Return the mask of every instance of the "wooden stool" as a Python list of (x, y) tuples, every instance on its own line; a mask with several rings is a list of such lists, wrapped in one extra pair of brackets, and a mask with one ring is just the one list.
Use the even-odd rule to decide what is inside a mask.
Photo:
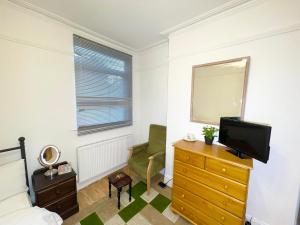
[(131, 191), (132, 181), (131, 177), (126, 174), (123, 172), (119, 172), (108, 176), (109, 186), (109, 196), (111, 199), (111, 185), (115, 186), (117, 188), (118, 192), (118, 209), (120, 209), (120, 195), (123, 187), (124, 187), (127, 185), (129, 185), (129, 202), (131, 202)]

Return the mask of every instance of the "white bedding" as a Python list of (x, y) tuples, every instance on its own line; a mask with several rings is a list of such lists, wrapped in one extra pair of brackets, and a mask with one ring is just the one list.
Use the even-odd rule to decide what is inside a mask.
[(2, 217), (0, 217), (0, 225), (61, 225), (63, 221), (62, 220), (56, 213), (49, 212), (49, 211), (43, 208), (35, 207), (28, 207), (30, 208), (19, 209), (12, 213), (10, 213)]
[(13, 212), (17, 210), (28, 208), (32, 206), (31, 203), (29, 196), (26, 191), (22, 193), (18, 194), (11, 197), (0, 202), (0, 217)]
[(49, 211), (43, 208), (36, 207), (32, 207), (29, 195), (25, 192), (18, 194), (4, 200), (0, 202), (0, 225), (61, 225), (63, 221), (57, 214)]
[(28, 189), (26, 183), (24, 161), (22, 158), (21, 160), (17, 160), (3, 164), (3, 160), (0, 160), (0, 225), (61, 225), (63, 221), (60, 216), (43, 208), (36, 207), (32, 207), (30, 198), (27, 192)]

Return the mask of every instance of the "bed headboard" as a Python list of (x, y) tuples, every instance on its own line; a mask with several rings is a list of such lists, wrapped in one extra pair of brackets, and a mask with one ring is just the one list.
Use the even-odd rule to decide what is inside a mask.
[(6, 149), (0, 150), (0, 154), (3, 153), (9, 152), (12, 151), (20, 150), (22, 160), (23, 158), (24, 160), (25, 172), (26, 180), (26, 184), (28, 188), (29, 186), (28, 174), (27, 165), (26, 157), (25, 146), (25, 139), (24, 137), (20, 137), (19, 139), (18, 137), (19, 145), (19, 146)]

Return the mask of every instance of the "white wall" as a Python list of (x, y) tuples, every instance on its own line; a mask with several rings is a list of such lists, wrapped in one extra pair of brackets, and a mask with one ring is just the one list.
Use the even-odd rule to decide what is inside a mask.
[(295, 224), (296, 213), (300, 180), (300, 166), (299, 162), (300, 154), (298, 145), (300, 121), (300, 88), (300, 16), (299, 12), (300, 6), (300, 0), (260, 0), (250, 2), (246, 5), (198, 23), (170, 35), (169, 40), (169, 54), (168, 105), (167, 124), (168, 128), (167, 137), (167, 164), (166, 173), (168, 177), (172, 177), (173, 171), (173, 152), (172, 143), (181, 138), (188, 132), (194, 132), (198, 138), (202, 140), (201, 133), (203, 124), (194, 123), (190, 122), (190, 106), (192, 66), (205, 63), (245, 56), (251, 56), (250, 69), (245, 111), (245, 119), (252, 121), (268, 123), (272, 126), (270, 161), (266, 165), (255, 160), (250, 182), (250, 187), (248, 199), (247, 214), (254, 216), (256, 221), (261, 224), (265, 223), (271, 225), (290, 225)]
[[(76, 147), (128, 134), (132, 135), (134, 144), (146, 141), (148, 137), (149, 124), (154, 123), (166, 125), (167, 103), (168, 50), (168, 44), (163, 44), (139, 53), (136, 53), (60, 23), (52, 19), (15, 5), (6, 1), (0, 1), (0, 49), (3, 54), (0, 55), (0, 101), (2, 105), (0, 112), (0, 149), (16, 145), (18, 136), (26, 136), (26, 142), (29, 174), (39, 166), (37, 159), (40, 150), (47, 144), (57, 145), (62, 151), (61, 161), (65, 160), (71, 162), (75, 170), (77, 170)], [(76, 130), (76, 113), (75, 82), (73, 56), (73, 37), (74, 33), (127, 53), (133, 55), (133, 126), (78, 137)]]
[(144, 142), (148, 140), (149, 126), (152, 123), (166, 125), (167, 121), (167, 92), (168, 70), (168, 43), (165, 43), (147, 50), (138, 54), (138, 60), (139, 92), (139, 97), (140, 101), (139, 112), (140, 117), (139, 122), (139, 128), (138, 126), (139, 133), (138, 137), (140, 143)]
[[(40, 150), (47, 144), (57, 145), (62, 151), (61, 161), (66, 160), (72, 163), (75, 170), (77, 166), (76, 153), (76, 147), (127, 134), (133, 134), (135, 142), (137, 133), (134, 128), (139, 118), (138, 112), (139, 102), (138, 94), (139, 90), (139, 82), (136, 71), (135, 54), (126, 50), (57, 22), (49, 18), (17, 6), (6, 1), (0, 1), (0, 8), (0, 81), (0, 100), (1, 104), (0, 117), (0, 149), (17, 146), (17, 138), (21, 136), (26, 137), (26, 141), (29, 175), (35, 169), (41, 167), (37, 160)], [(73, 33), (77, 34), (133, 55), (133, 116), (134, 126), (111, 130), (89, 135), (78, 137), (76, 130), (76, 115), (75, 82), (73, 56)]]

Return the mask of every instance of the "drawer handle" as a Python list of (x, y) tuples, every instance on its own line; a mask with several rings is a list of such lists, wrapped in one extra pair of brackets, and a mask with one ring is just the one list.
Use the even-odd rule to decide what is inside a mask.
[(228, 185), (225, 185), (224, 188), (225, 189), (227, 190), (228, 189)]
[(221, 220), (224, 221), (225, 219), (224, 215), (223, 217), (222, 215)]
[(59, 210), (62, 208), (61, 205), (58, 205), (57, 208)]
[(180, 210), (183, 211), (184, 211), (184, 207), (180, 207)]
[(186, 173), (187, 171), (187, 169), (185, 168), (183, 168), (183, 172)]
[(183, 194), (180, 196), (183, 198), (186, 196)]
[(222, 172), (225, 173), (226, 173), (227, 169), (226, 171), (226, 168), (222, 168)]
[(225, 201), (222, 202), (224, 206), (227, 206), (227, 202)]
[(56, 194), (60, 194), (61, 192), (58, 188), (56, 191)]
[(190, 156), (186, 156), (186, 160), (190, 160)]

